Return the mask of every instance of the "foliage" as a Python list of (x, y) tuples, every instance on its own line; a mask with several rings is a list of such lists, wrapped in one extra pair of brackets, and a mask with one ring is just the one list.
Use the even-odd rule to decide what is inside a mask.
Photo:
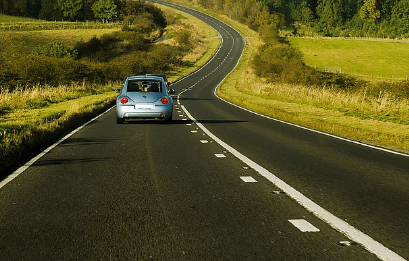
[(35, 48), (32, 52), (33, 55), (39, 55), (58, 58), (76, 58), (78, 54), (78, 51), (73, 48), (66, 47), (62, 42), (58, 41), (55, 41), (45, 45)]
[(64, 16), (72, 20), (77, 17), (79, 12), (82, 8), (83, 7), (82, 0), (57, 0), (54, 7), (62, 12)]
[(92, 9), (96, 18), (102, 19), (105, 21), (110, 21), (117, 16), (117, 6), (114, 1), (115, 0), (99, 0), (93, 4)]
[(166, 19), (165, 19), (162, 11), (158, 8), (151, 4), (140, 1), (138, 1), (118, 0), (117, 6), (120, 11), (119, 17), (122, 21), (127, 19), (127, 17), (144, 14), (151, 14), (156, 25), (165, 28), (167, 24)]
[(381, 11), (377, 10), (376, 4), (376, 0), (365, 0), (363, 5), (361, 7), (359, 13), (362, 19), (366, 19), (374, 22), (375, 21), (380, 18), (380, 12)]

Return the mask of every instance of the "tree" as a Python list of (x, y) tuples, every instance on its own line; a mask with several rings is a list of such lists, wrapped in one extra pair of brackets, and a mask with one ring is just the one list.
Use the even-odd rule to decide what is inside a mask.
[(99, 18), (104, 20), (109, 21), (116, 17), (117, 17), (117, 6), (114, 1), (115, 0), (99, 0), (93, 4), (92, 9), (94, 13), (95, 18)]
[(57, 0), (41, 0), (41, 10), (38, 16), (39, 19), (50, 20), (61, 20), (63, 19), (63, 15), (61, 11), (55, 8)]
[(392, 25), (397, 28), (399, 28), (399, 33), (403, 34), (408, 32), (409, 30), (409, 0), (401, 0), (395, 4), (392, 9), (391, 18)]
[(376, 0), (365, 0), (364, 3), (360, 9), (359, 13), (361, 18), (365, 20), (368, 20), (374, 22), (378, 19), (380, 18), (380, 11), (377, 9), (376, 4)]
[(296, 21), (300, 21), (304, 23), (304, 24), (308, 24), (312, 22), (314, 17), (311, 9), (307, 1), (304, 0), (298, 3), (294, 2), (293, 2), (289, 5), (291, 13), (291, 18)]
[(76, 17), (83, 6), (82, 0), (57, 0), (57, 1), (55, 4), (54, 8), (59, 10), (63, 12), (64, 17), (67, 17), (72, 20)]
[(318, 26), (318, 30), (329, 36), (332, 36), (334, 30), (339, 27), (343, 24), (343, 11), (342, 0), (319, 0), (318, 3), (319, 3), (316, 10), (318, 15), (319, 19), (317, 26)]
[(392, 17), (391, 16), (392, 9), (396, 2), (396, 0), (378, 0), (378, 9), (380, 10), (381, 14), (381, 19), (384, 20), (388, 20)]

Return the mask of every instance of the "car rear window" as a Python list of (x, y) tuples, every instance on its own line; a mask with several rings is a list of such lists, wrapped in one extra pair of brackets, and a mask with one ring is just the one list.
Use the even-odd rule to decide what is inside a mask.
[(135, 80), (131, 81), (128, 81), (127, 92), (161, 92), (162, 88), (161, 83), (160, 81), (148, 80)]

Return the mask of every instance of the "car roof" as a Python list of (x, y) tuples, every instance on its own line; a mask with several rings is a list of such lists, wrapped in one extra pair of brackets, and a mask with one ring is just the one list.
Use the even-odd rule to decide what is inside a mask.
[(133, 80), (142, 79), (147, 80), (149, 79), (154, 80), (158, 80), (160, 81), (165, 80), (161, 77), (160, 77), (152, 75), (138, 75), (136, 76), (131, 76), (127, 77), (127, 80)]
[(167, 77), (165, 73), (156, 73), (152, 74), (147, 74), (145, 75), (152, 76), (157, 76), (161, 77), (166, 81), (167, 81)]

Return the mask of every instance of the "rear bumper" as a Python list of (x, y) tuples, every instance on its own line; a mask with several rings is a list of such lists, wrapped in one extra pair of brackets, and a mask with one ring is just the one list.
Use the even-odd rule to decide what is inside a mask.
[(117, 114), (118, 118), (122, 119), (133, 118), (169, 118), (172, 114), (173, 105), (156, 105), (154, 110), (140, 109), (137, 110), (132, 106), (121, 105), (116, 107)]

